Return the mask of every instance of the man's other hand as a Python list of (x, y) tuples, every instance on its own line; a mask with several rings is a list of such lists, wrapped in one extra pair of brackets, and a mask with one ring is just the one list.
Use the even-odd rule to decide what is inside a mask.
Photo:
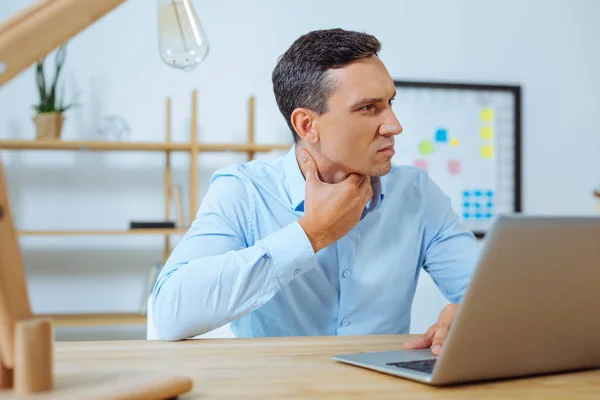
[(442, 310), (436, 323), (430, 327), (424, 335), (416, 339), (404, 343), (403, 349), (405, 350), (426, 348), (431, 347), (434, 355), (438, 355), (441, 353), (443, 345), (447, 336), (456, 313), (458, 309), (458, 304), (447, 304)]
[(372, 196), (372, 190), (369, 178), (358, 174), (351, 174), (343, 181), (336, 184), (325, 183), (320, 180), (316, 164), (314, 160), (306, 150), (302, 150), (300, 154), (300, 166), (306, 180), (305, 195), (304, 216), (298, 221), (306, 233), (315, 252), (337, 241), (353, 228), (359, 221), (363, 211)]

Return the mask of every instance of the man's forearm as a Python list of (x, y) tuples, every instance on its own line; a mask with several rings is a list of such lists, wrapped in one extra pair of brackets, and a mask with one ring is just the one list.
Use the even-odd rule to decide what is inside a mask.
[(189, 261), (177, 262), (177, 255), (172, 256), (173, 262), (166, 265), (159, 278), (153, 292), (152, 305), (154, 324), (160, 338), (166, 340), (180, 340), (205, 333), (235, 319), (240, 318), (264, 304), (275, 295), (280, 288), (298, 275), (298, 270), (303, 272), (313, 267), (316, 261), (310, 242), (297, 222), (291, 224), (248, 248), (219, 255), (195, 258)]

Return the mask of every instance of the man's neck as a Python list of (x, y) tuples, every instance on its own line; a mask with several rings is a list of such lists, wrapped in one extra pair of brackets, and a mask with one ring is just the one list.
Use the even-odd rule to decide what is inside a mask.
[(332, 162), (328, 159), (324, 157), (314, 149), (310, 149), (305, 146), (298, 144), (296, 147), (296, 158), (298, 163), (300, 163), (299, 156), (300, 151), (306, 149), (313, 158), (316, 164), (320, 179), (325, 183), (335, 184), (341, 182), (347, 178), (350, 173), (340, 166)]

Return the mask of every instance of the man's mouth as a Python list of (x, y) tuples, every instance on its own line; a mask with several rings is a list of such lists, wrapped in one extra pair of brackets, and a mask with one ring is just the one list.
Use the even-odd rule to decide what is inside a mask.
[(394, 147), (393, 145), (389, 145), (379, 150), (378, 153), (380, 153), (389, 156), (393, 156), (395, 153)]

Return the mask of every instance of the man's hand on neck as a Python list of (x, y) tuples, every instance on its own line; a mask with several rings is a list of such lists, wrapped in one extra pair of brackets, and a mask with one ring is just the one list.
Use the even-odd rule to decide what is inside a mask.
[(323, 156), (318, 151), (298, 143), (296, 151), (296, 157), (300, 166), (302, 161), (299, 156), (303, 150), (308, 151), (315, 163), (321, 181), (325, 183), (334, 184), (340, 183), (348, 178), (351, 172), (340, 165), (332, 162)]
[(373, 195), (370, 178), (355, 174), (349, 174), (346, 179), (338, 183), (325, 183), (319, 176), (320, 172), (314, 159), (307, 151), (300, 149), (298, 155), (300, 168), (306, 180), (304, 211), (304, 215), (300, 218), (299, 223), (310, 241), (315, 253), (340, 239), (352, 229), (359, 221), (365, 207)]

